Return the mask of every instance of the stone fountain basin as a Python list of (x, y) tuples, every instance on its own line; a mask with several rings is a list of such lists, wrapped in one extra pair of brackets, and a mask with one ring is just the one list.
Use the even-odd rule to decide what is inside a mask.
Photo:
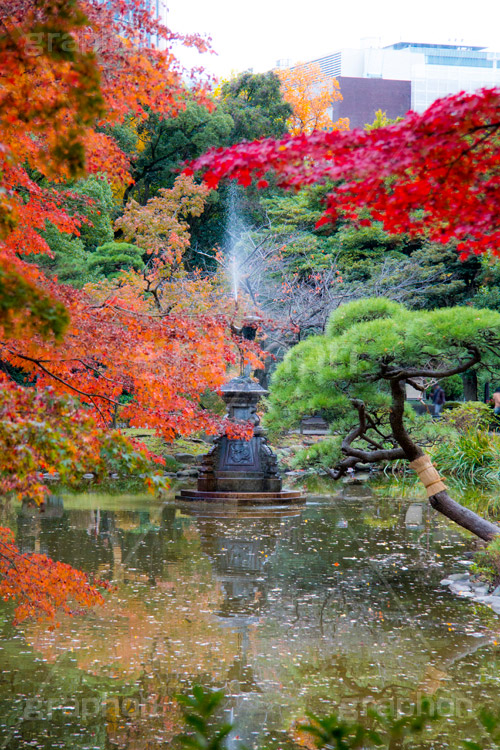
[(261, 504), (278, 505), (282, 503), (291, 503), (304, 504), (306, 497), (301, 491), (283, 490), (272, 492), (209, 492), (197, 490), (187, 489), (182, 491), (176, 496), (176, 500), (227, 503), (236, 505), (255, 504)]

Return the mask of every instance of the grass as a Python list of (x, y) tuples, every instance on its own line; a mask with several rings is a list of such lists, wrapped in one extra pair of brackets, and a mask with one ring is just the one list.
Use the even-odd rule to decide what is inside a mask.
[(198, 456), (207, 453), (210, 449), (210, 445), (199, 438), (180, 438), (170, 443), (166, 442), (163, 438), (157, 435), (153, 429), (141, 428), (125, 428), (121, 431), (128, 437), (136, 439), (145, 445), (149, 451), (164, 458), (166, 462), (165, 470), (170, 472), (177, 471), (180, 467), (180, 463), (175, 459), (174, 454), (187, 453), (194, 456)]
[(453, 439), (434, 446), (430, 451), (434, 464), (443, 475), (452, 475), (461, 481), (482, 484), (500, 481), (500, 436), (485, 431), (469, 429), (462, 433), (458, 433)]
[(500, 584), (500, 537), (496, 537), (483, 549), (478, 551), (475, 556), (475, 571), (487, 578), (493, 586)]

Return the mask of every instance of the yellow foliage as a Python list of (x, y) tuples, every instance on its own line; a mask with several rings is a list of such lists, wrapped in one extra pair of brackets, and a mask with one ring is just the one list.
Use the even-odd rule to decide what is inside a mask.
[(293, 68), (282, 70), (278, 72), (282, 87), (283, 97), (292, 107), (293, 113), (288, 122), (289, 132), (293, 135), (304, 133), (308, 134), (315, 130), (349, 130), (349, 120), (341, 117), (337, 122), (333, 122), (331, 115), (331, 108), (334, 102), (342, 100), (338, 82), (335, 78), (326, 76), (321, 70), (320, 65), (313, 63), (299, 64)]

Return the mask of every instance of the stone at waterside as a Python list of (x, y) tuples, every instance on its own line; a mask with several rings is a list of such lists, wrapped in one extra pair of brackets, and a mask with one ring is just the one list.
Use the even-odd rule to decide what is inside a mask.
[(192, 477), (194, 478), (198, 477), (199, 473), (199, 469), (192, 467), (194, 468), (190, 468), (182, 470), (176, 472), (176, 477), (181, 478), (188, 478)]
[(464, 598), (469, 598), (476, 602), (490, 607), (496, 614), (500, 615), (500, 586), (497, 586), (491, 594), (488, 594), (489, 587), (475, 577), (473, 577), (468, 573), (460, 573), (450, 575), (441, 581), (441, 585), (447, 585), (452, 593)]
[(472, 587), (469, 583), (460, 581), (461, 582), (452, 582), (449, 587), (452, 592), (459, 595), (463, 597), (473, 597), (474, 593)]
[(201, 464), (202, 459), (204, 455), (195, 455), (188, 453), (175, 453), (172, 457), (181, 464)]
[(470, 577), (468, 573), (456, 573), (458, 574), (453, 574), (442, 580), (441, 583), (442, 585), (446, 585), (452, 582), (459, 581), (468, 581)]

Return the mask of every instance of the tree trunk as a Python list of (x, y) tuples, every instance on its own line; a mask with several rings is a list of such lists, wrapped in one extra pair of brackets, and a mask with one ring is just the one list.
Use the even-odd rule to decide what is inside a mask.
[(484, 386), (484, 402), (487, 404), (490, 400), (490, 383), (491, 382), (487, 381)]
[[(487, 520), (470, 510), (462, 506), (451, 498), (446, 491), (441, 491), (428, 498), (431, 506), (440, 513), (485, 541), (489, 541), (500, 534), (500, 527)], [(396, 440), (403, 450), (407, 459), (411, 462), (424, 455), (422, 449), (415, 443), (406, 430), (404, 423), (405, 386), (404, 381), (395, 380), (391, 382), (392, 403), (390, 421), (393, 435)]]
[(133, 192), (136, 187), (136, 183), (134, 182), (127, 186), (125, 189), (123, 197), (123, 204), (125, 207), (131, 197)]
[(436, 510), (485, 541), (489, 541), (500, 534), (500, 528), (491, 522), (479, 516), (472, 511), (462, 506), (451, 498), (444, 490), (429, 498), (430, 505)]
[(463, 374), (464, 396), (465, 401), (478, 401), (478, 392), (477, 371), (472, 370), (467, 372)]

